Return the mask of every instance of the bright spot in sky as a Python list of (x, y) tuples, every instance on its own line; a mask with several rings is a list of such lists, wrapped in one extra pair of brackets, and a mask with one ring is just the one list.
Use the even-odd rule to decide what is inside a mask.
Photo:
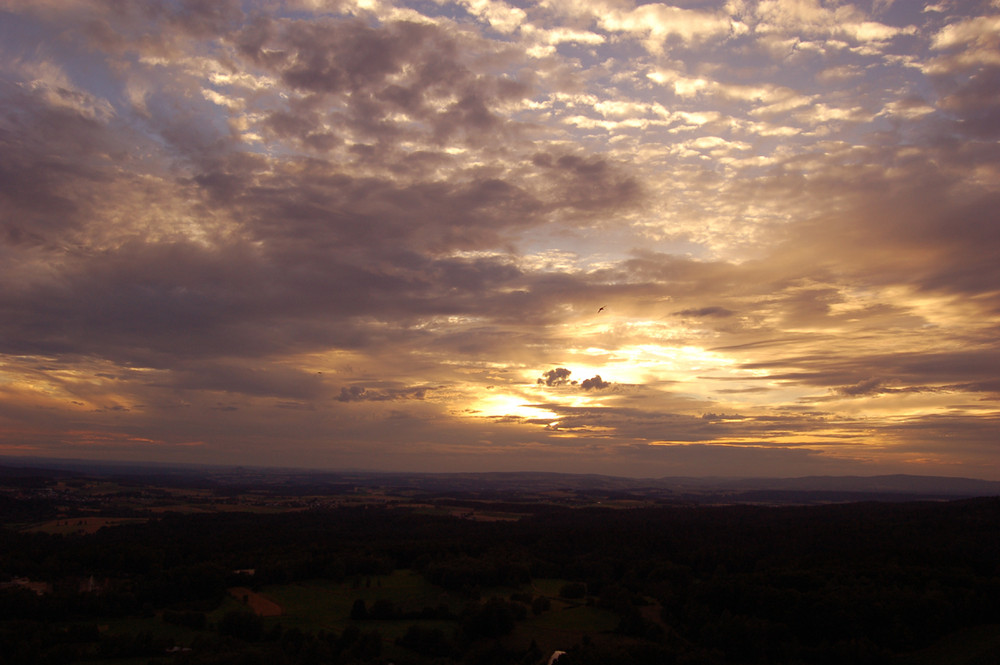
[(557, 417), (556, 413), (542, 405), (537, 405), (530, 402), (527, 395), (511, 393), (497, 393), (475, 399), (472, 411), (479, 415), (490, 418), (497, 418), (510, 417), (522, 419), (553, 419)]

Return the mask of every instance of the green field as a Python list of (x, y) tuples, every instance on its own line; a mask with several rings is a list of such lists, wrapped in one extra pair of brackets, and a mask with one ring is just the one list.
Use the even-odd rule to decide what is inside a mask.
[(93, 533), (104, 527), (110, 527), (133, 523), (147, 523), (148, 518), (95, 517), (94, 517), (73, 517), (53, 520), (24, 527), (25, 532), (40, 532), (58, 535), (66, 535), (82, 533)]
[[(282, 606), (285, 612), (283, 616), (271, 621), (279, 621), (285, 626), (294, 626), (309, 630), (342, 630), (350, 621), (351, 609), (356, 599), (363, 599), (368, 606), (379, 600), (388, 600), (401, 612), (417, 612), (426, 607), (437, 607), (443, 603), (456, 613), (460, 611), (463, 604), (462, 599), (428, 583), (418, 574), (408, 570), (398, 570), (389, 575), (370, 576), (346, 582), (335, 582), (320, 580), (297, 584), (266, 586), (259, 592)], [(360, 622), (361, 623), (385, 624), (398, 622)]]
[[(354, 602), (361, 598), (369, 608), (377, 600), (388, 600), (401, 612), (417, 612), (425, 608), (436, 608), (443, 604), (458, 616), (469, 600), (428, 583), (422, 576), (410, 570), (398, 570), (389, 575), (339, 583), (321, 580), (305, 583), (264, 587), (259, 592), (284, 607), (284, 616), (266, 619), (268, 625), (280, 624), (285, 627), (294, 627), (310, 631), (341, 631), (351, 623), (364, 630), (377, 630), (389, 645), (413, 624), (442, 629), (447, 635), (459, 628), (456, 620), (419, 620), (409, 619), (352, 621), (350, 615)], [(557, 579), (541, 579), (519, 591), (550, 597), (552, 609), (536, 616), (529, 610), (525, 619), (519, 622), (510, 640), (524, 646), (534, 641), (544, 649), (567, 648), (580, 641), (584, 635), (593, 635), (613, 631), (619, 622), (617, 616), (608, 610), (576, 602), (568, 602), (558, 598), (558, 591), (567, 581)], [(492, 589), (483, 591), (482, 600), (494, 596), (509, 597), (513, 589)], [(241, 606), (236, 600), (227, 602), (216, 614)]]
[[(337, 582), (320, 579), (291, 584), (263, 586), (257, 592), (282, 606), (283, 615), (263, 618), (265, 632), (279, 625), (284, 629), (296, 628), (308, 632), (340, 633), (349, 626), (355, 626), (365, 632), (376, 631), (382, 638), (384, 658), (403, 658), (407, 651), (395, 643), (414, 625), (440, 630), (451, 639), (460, 634), (460, 616), (473, 599), (431, 584), (412, 570), (397, 570), (388, 575), (365, 576)], [(570, 601), (558, 597), (558, 592), (567, 581), (559, 579), (540, 579), (520, 589), (500, 588), (484, 590), (479, 599), (484, 601), (494, 596), (509, 599), (512, 593), (518, 592), (528, 597), (547, 596), (551, 602), (550, 609), (537, 615), (527, 608), (525, 619), (517, 622), (514, 631), (502, 640), (510, 647), (524, 649), (533, 642), (546, 653), (559, 649), (565, 650), (580, 642), (585, 635), (598, 640), (615, 629), (618, 619), (612, 612), (587, 604), (583, 599)], [(214, 629), (230, 611), (247, 611), (246, 604), (231, 596), (226, 596), (218, 607), (207, 613), (207, 630), (198, 630), (166, 622), (160, 615), (101, 620), (97, 622), (101, 633), (107, 636), (146, 636), (156, 642), (187, 647), (197, 644), (200, 636), (214, 635)], [(454, 618), (409, 618), (355, 620), (351, 618), (352, 607), (359, 598), (370, 608), (378, 601), (389, 601), (398, 613), (418, 613), (425, 609), (446, 606)], [(148, 662), (149, 658), (86, 660), (87, 665), (128, 665)]]

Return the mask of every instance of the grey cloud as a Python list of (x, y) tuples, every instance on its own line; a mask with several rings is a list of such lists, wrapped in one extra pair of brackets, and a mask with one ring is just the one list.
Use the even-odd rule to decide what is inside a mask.
[(566, 385), (569, 381), (569, 376), (571, 375), (571, 371), (563, 367), (559, 367), (545, 372), (542, 377), (537, 380), (538, 385), (543, 384), (550, 387), (555, 386)]
[(987, 468), (995, 465), (996, 443), (996, 433), (1000, 427), (1000, 420), (992, 413), (942, 413), (920, 415), (884, 425), (886, 433), (892, 436), (899, 453), (934, 457), (942, 455), (948, 455), (961, 462), (969, 472), (969, 477), (975, 477), (975, 467)]
[(511, 296), (496, 293), (496, 288), (523, 279), (522, 273), (507, 260), (495, 258), (440, 259), (387, 244), (323, 243), (322, 237), (305, 228), (286, 242), (270, 237), (267, 251), (238, 241), (214, 248), (186, 242), (132, 242), (98, 254), (82, 253), (47, 271), (47, 280), (6, 291), (0, 301), (6, 314), (0, 323), (7, 352), (42, 353), (71, 352), (102, 355), (163, 366), (169, 356), (183, 358), (219, 354), (245, 357), (336, 345), (347, 347), (375, 346), (407, 333), (405, 326), (369, 331), (369, 322), (441, 314), (484, 314), (522, 317), (507, 310)]
[(744, 416), (737, 414), (713, 413), (705, 413), (701, 416), (703, 420), (710, 421), (744, 420)]
[[(846, 432), (840, 435), (846, 440), (864, 437), (865, 425), (845, 419), (834, 419), (827, 413), (807, 413), (780, 415), (724, 417), (712, 414), (699, 416), (683, 413), (652, 411), (626, 406), (575, 407), (549, 402), (541, 406), (556, 413), (558, 417), (545, 420), (545, 423), (557, 422), (555, 427), (562, 431), (573, 431), (582, 435), (596, 428), (624, 439), (669, 442), (685, 442), (689, 443), (739, 439), (777, 447), (795, 447), (806, 445), (788, 440), (797, 434), (808, 435), (819, 426), (826, 428), (835, 425)], [(767, 443), (778, 437), (784, 440), (780, 443)]]
[(715, 391), (719, 394), (733, 394), (731, 395), (762, 393), (768, 392), (772, 389), (764, 387), (748, 387), (750, 388), (728, 389), (719, 389)]
[(239, 0), (182, 0), (178, 2), (167, 0), (150, 0), (142, 3), (113, 2), (85, 3), (64, 7), (60, 12), (45, 17), (54, 22), (64, 22), (72, 31), (85, 37), (93, 49), (119, 54), (129, 52), (162, 57), (185, 53), (191, 39), (210, 39), (233, 33), (238, 30), (245, 17)]
[[(476, 73), (465, 64), (464, 46), (436, 25), (396, 21), (373, 27), (355, 19), (329, 19), (275, 23), (263, 19), (248, 27), (238, 39), (242, 52), (256, 63), (277, 73), (286, 83), (303, 92), (321, 97), (332, 96), (346, 104), (346, 112), (333, 114), (338, 121), (377, 140), (407, 136), (416, 130), (437, 143), (457, 136), (478, 144), (480, 135), (503, 131), (508, 122), (495, 111), (496, 105), (528, 96), (529, 86), (508, 76)], [(325, 136), (317, 133), (319, 102), (313, 102), (296, 113), (292, 107), (271, 114), (268, 124), (280, 134), (297, 134), (304, 144)], [(401, 111), (423, 126), (393, 120), (391, 115)], [(323, 142), (329, 146), (337, 139), (330, 135)]]
[[(905, 352), (877, 354), (860, 354), (847, 358), (835, 351), (808, 356), (789, 357), (771, 361), (746, 363), (742, 366), (751, 369), (767, 369), (774, 370), (795, 368), (795, 371), (773, 371), (768, 373), (768, 380), (784, 380), (832, 389), (847, 396), (874, 394), (880, 392), (923, 392), (964, 386), (969, 389), (981, 388), (991, 391), (991, 381), (1000, 371), (1000, 353), (995, 349), (928, 353)], [(869, 375), (873, 370), (878, 372), (878, 376), (857, 380), (858, 376)], [(972, 377), (981, 381), (967, 382)]]
[[(373, 28), (358, 20), (294, 22), (284, 27), (280, 42), (287, 47), (281, 69), (282, 78), (293, 87), (323, 93), (356, 92), (384, 83), (388, 76), (399, 71), (410, 55), (419, 50), (424, 42), (437, 33), (435, 27), (411, 23), (395, 23), (383, 28)], [(244, 50), (261, 62), (259, 52)]]
[[(753, 263), (739, 268), (725, 261), (699, 261), (688, 257), (642, 250), (635, 250), (631, 258), (621, 264), (622, 276), (630, 276), (633, 283), (642, 280), (657, 284), (679, 295), (689, 298), (702, 296), (711, 289), (718, 289), (730, 292), (744, 280), (755, 279), (743, 283), (750, 288), (761, 282), (760, 277), (774, 279), (761, 264)], [(767, 285), (761, 284), (759, 291), (764, 293), (767, 289)]]
[(900, 387), (891, 386), (879, 379), (867, 379), (850, 386), (845, 386), (834, 389), (834, 394), (850, 397), (865, 397), (870, 396), (927, 393), (940, 393), (953, 392), (957, 390), (966, 390), (974, 392), (984, 391), (985, 385), (969, 384), (962, 386), (954, 386), (950, 385), (938, 386), (929, 386), (915, 385)]
[(0, 82), (0, 150), (4, 156), (0, 164), (0, 209), (9, 240), (58, 247), (75, 241), (72, 235), (95, 223), (92, 214), (105, 204), (96, 195), (113, 182), (114, 163), (94, 157), (95, 153), (127, 162), (127, 145), (120, 134), (113, 133), (105, 123), (71, 107), (51, 104), (44, 98), (45, 90), (35, 90), (9, 82)]
[(674, 314), (682, 316), (703, 317), (713, 317), (724, 318), (732, 316), (737, 313), (732, 310), (722, 307), (712, 306), (693, 309), (687, 309), (674, 312)]
[(359, 385), (352, 386), (342, 387), (336, 399), (341, 402), (390, 401), (405, 399), (423, 399), (428, 388), (421, 387), (399, 388), (369, 388)]
[(959, 87), (942, 98), (940, 105), (946, 112), (957, 116), (956, 127), (968, 136), (984, 139), (996, 138), (1000, 131), (1000, 113), (996, 110), (1000, 104), (1000, 95), (997, 91), (1000, 84), (1000, 67), (992, 67), (977, 72)]
[(600, 375), (595, 375), (593, 378), (583, 380), (580, 384), (580, 387), (584, 390), (602, 390), (608, 388), (611, 384), (603, 380)]
[[(664, 469), (663, 474), (673, 476), (689, 475), (692, 469), (710, 468), (720, 476), (741, 477), (774, 477), (776, 469), (793, 476), (824, 475), (832, 474), (843, 475), (854, 473), (856, 468), (850, 460), (831, 459), (825, 452), (822, 445), (791, 448), (748, 446), (722, 446), (715, 444), (685, 443), (676, 445), (636, 445), (622, 448), (621, 454), (632, 459), (638, 470), (652, 467)], [(880, 465), (876, 467), (898, 472), (898, 467)]]
[(837, 392), (847, 396), (857, 396), (875, 394), (883, 391), (884, 387), (883, 380), (876, 378), (868, 378), (850, 386), (838, 387)]
[(540, 152), (533, 155), (532, 164), (540, 169), (548, 178), (555, 191), (550, 198), (559, 202), (558, 206), (584, 212), (599, 212), (614, 209), (620, 211), (638, 204), (643, 198), (643, 189), (640, 181), (625, 171), (623, 167), (602, 157), (583, 157), (573, 154), (556, 154), (548, 152)]
[(321, 378), (315, 375), (301, 370), (256, 364), (252, 367), (244, 364), (213, 362), (197, 365), (188, 364), (185, 368), (175, 372), (169, 385), (173, 388), (184, 390), (206, 390), (254, 396), (263, 396), (310, 400), (319, 397), (323, 391)]
[[(791, 226), (785, 243), (776, 247), (772, 258), (776, 266), (825, 279), (850, 279), (879, 286), (892, 284), (911, 285), (921, 289), (984, 296), (994, 291), (993, 286), (1000, 278), (1000, 262), (996, 261), (995, 247), (1000, 238), (996, 220), (1000, 197), (988, 188), (964, 186), (956, 177), (966, 169), (994, 162), (1000, 154), (994, 146), (960, 143), (941, 135), (941, 142), (922, 150), (919, 160), (903, 155), (903, 148), (868, 149), (869, 164), (854, 171), (832, 162), (823, 177), (801, 185), (814, 202), (815, 211)], [(844, 190), (851, 192), (836, 205), (831, 198), (828, 212), (824, 201)]]
[(170, 2), (161, 0), (145, 4), (142, 8), (148, 19), (157, 20), (161, 18), (196, 36), (214, 36), (238, 24), (243, 15), (239, 0), (181, 0), (181, 2)]
[(13, 315), (1, 323), (8, 351), (18, 348), (39, 353), (72, 350), (76, 352), (151, 361), (159, 352), (184, 356), (212, 353), (239, 353), (241, 344), (228, 326), (261, 305), (248, 299), (247, 287), (261, 292), (253, 277), (259, 270), (245, 270), (253, 262), (238, 246), (217, 252), (186, 244), (128, 244), (118, 251), (92, 256), (83, 255), (68, 263), (57, 277), (1, 299), (4, 310)]
[[(320, 112), (311, 105), (296, 110), (282, 109), (270, 113), (263, 122), (263, 128), (269, 132), (269, 136), (281, 140), (293, 140), (302, 148), (322, 153), (330, 151), (343, 145), (345, 140), (341, 135), (329, 128)], [(294, 107), (295, 102), (289, 104)]]
[(271, 246), (281, 249), (292, 248), (298, 243), (307, 243), (310, 248), (323, 247), (341, 252), (350, 247), (365, 247), (377, 252), (402, 245), (414, 250), (482, 249), (503, 242), (505, 232), (540, 223), (540, 203), (518, 186), (500, 179), (490, 178), (464, 183), (426, 182), (403, 185), (380, 179), (350, 177), (318, 163), (294, 173), (278, 173), (267, 180), (247, 188), (238, 204), (246, 211), (249, 227)]

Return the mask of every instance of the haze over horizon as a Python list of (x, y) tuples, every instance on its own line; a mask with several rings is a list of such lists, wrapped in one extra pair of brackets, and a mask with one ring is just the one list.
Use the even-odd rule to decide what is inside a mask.
[(0, 455), (400, 471), (547, 471), (641, 477), (685, 476), (936, 475), (1000, 479), (1000, 0), (938, 2), (781, 0), (683, 1), (641, 4), (621, 0), (451, 1), (311, 0), (7, 0), (0, 4)]

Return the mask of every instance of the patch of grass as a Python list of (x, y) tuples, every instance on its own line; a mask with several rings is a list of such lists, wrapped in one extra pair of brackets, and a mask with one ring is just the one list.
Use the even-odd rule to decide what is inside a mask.
[[(418, 574), (409, 570), (398, 570), (389, 575), (369, 576), (344, 582), (335, 582), (319, 580), (296, 584), (268, 586), (261, 589), (261, 593), (282, 606), (285, 615), (271, 620), (286, 626), (295, 626), (305, 630), (341, 630), (351, 622), (350, 615), (354, 602), (358, 599), (363, 599), (368, 607), (378, 600), (388, 600), (400, 612), (418, 612), (426, 607), (435, 608), (444, 603), (454, 612), (459, 612), (464, 603), (459, 598), (431, 584)], [(393, 623), (410, 624), (406, 622), (373, 621), (369, 622), (357, 622), (360, 627), (381, 626)]]
[(153, 638), (168, 638), (180, 645), (189, 645), (196, 635), (205, 631), (199, 631), (186, 627), (164, 622), (161, 617), (159, 615), (152, 617), (137, 617), (119, 618), (99, 621), (98, 623), (102, 628), (106, 627), (105, 633), (111, 635), (136, 635), (146, 633), (150, 634)]
[[(297, 628), (309, 632), (341, 632), (350, 624), (366, 632), (377, 631), (383, 639), (383, 654), (389, 658), (404, 658), (409, 652), (394, 643), (414, 625), (442, 630), (449, 638), (459, 630), (459, 621), (443, 619), (354, 620), (349, 617), (356, 599), (363, 599), (369, 609), (377, 600), (389, 600), (399, 612), (418, 612), (427, 607), (436, 608), (445, 603), (457, 617), (469, 600), (429, 583), (421, 575), (409, 570), (398, 570), (389, 575), (367, 577), (339, 582), (321, 579), (293, 584), (265, 586), (259, 592), (283, 607), (284, 615), (264, 619), (265, 631), (279, 624), (285, 628)], [(536, 580), (532, 588), (522, 588), (523, 593), (552, 595), (551, 609), (536, 616), (529, 610), (525, 619), (517, 622), (514, 632), (503, 640), (509, 645), (524, 649), (534, 640), (543, 650), (566, 649), (580, 642), (585, 635), (595, 638), (608, 635), (617, 627), (618, 619), (611, 611), (575, 602), (569, 602), (556, 598), (566, 579)], [(166, 623), (157, 616), (102, 621), (102, 630), (111, 635), (133, 635), (147, 633), (158, 639), (167, 638), (177, 645), (190, 646), (202, 631)], [(237, 599), (227, 595), (218, 607), (206, 615), (209, 631), (230, 611), (246, 611), (246, 607)], [(497, 589), (495, 593), (483, 592), (482, 601), (493, 595), (509, 599), (511, 589)], [(128, 660), (107, 660), (87, 665), (132, 665)]]

